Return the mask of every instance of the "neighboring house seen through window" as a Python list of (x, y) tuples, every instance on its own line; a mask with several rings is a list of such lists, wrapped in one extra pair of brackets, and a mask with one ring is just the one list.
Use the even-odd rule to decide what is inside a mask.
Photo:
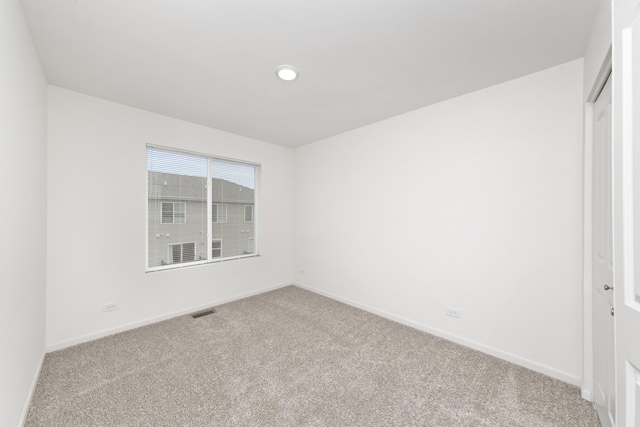
[(147, 206), (147, 272), (193, 264), (198, 264), (259, 255), (258, 240), (255, 229), (257, 210), (256, 183), (259, 171), (258, 165), (155, 147), (147, 146), (147, 178), (148, 183)]

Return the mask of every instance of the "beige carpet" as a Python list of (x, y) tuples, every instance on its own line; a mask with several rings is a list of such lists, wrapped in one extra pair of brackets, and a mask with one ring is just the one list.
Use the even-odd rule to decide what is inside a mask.
[(26, 426), (444, 426), (577, 426), (581, 427), (598, 426), (597, 416), (590, 403), (581, 399), (576, 387), (292, 286), (217, 307), (217, 313), (196, 319), (184, 316), (48, 354), (28, 415)]

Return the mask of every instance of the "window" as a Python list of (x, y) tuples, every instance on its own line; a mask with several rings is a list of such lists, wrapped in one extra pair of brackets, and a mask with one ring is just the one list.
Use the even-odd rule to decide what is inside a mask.
[(226, 223), (227, 221), (227, 205), (225, 204), (214, 204), (212, 208), (212, 222), (217, 223)]
[(244, 208), (244, 222), (253, 222), (253, 205), (245, 205)]
[(186, 220), (186, 203), (179, 202), (175, 203), (167, 202), (163, 202), (161, 216), (162, 214), (161, 223), (164, 224), (184, 224)]
[(195, 260), (195, 243), (182, 243), (178, 244), (172, 244), (168, 245), (168, 256), (169, 264), (174, 264), (178, 263), (191, 262)]
[[(258, 165), (156, 147), (147, 146), (147, 271), (152, 271), (259, 255), (258, 241), (254, 224), (243, 224), (256, 221), (258, 196), (256, 189), (259, 172)], [(224, 237), (224, 253), (222, 245)]]
[(217, 258), (221, 257), (222, 251), (222, 240), (220, 239), (216, 239), (212, 240), (212, 258)]

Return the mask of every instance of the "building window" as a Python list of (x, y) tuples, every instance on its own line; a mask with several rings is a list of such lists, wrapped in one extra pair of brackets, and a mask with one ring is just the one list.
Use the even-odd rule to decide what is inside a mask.
[(220, 239), (215, 239), (213, 240), (212, 241), (212, 258), (220, 258), (222, 254), (222, 240)]
[(253, 222), (253, 205), (245, 205), (244, 208), (244, 222)]
[(226, 223), (227, 221), (227, 205), (225, 204), (214, 204), (212, 208), (212, 218), (214, 223)]
[[(257, 244), (254, 224), (242, 225), (246, 222), (255, 222), (258, 211), (256, 190), (259, 173), (258, 165), (155, 147), (147, 146), (147, 272), (184, 266), (259, 255)], [(223, 236), (225, 244), (223, 254), (222, 247)]]
[(255, 249), (255, 238), (248, 238), (247, 243), (247, 249), (245, 253), (248, 254), (250, 254), (254, 253)]
[(184, 224), (186, 220), (186, 203), (180, 202), (163, 202), (161, 212), (161, 224)]
[(177, 244), (172, 244), (168, 245), (168, 264), (173, 264), (189, 262), (195, 261), (195, 243), (181, 243)]

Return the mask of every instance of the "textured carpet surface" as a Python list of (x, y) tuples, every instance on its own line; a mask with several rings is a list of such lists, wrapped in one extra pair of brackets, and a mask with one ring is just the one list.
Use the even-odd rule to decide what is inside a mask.
[(460, 426), (577, 426), (581, 427), (600, 426), (590, 403), (582, 399), (576, 387), (298, 288), (292, 286), (216, 307), (217, 313), (196, 319), (184, 316), (48, 354), (30, 407), (26, 426)]

